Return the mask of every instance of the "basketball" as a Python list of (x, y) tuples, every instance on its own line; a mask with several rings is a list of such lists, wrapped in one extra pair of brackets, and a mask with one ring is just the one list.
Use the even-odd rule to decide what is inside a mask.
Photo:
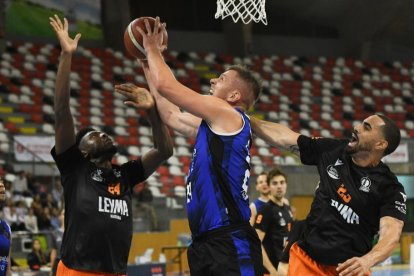
[[(145, 18), (149, 21), (151, 28), (154, 28), (155, 18), (151, 17), (140, 17), (130, 22), (126, 29), (124, 33), (124, 44), (126, 49), (128, 53), (136, 58), (141, 60), (146, 59), (146, 55), (145, 50), (143, 46), (143, 40), (142, 36), (137, 29), (138, 26), (146, 33)], [(163, 36), (163, 45), (167, 45), (168, 39), (168, 35), (166, 31), (164, 31)]]

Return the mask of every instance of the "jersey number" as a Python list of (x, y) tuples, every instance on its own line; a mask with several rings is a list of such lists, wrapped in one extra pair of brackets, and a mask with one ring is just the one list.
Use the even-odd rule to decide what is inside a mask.
[(120, 183), (118, 183), (114, 185), (109, 185), (108, 188), (108, 192), (114, 195), (120, 195)]
[(187, 185), (186, 189), (187, 191), (187, 202), (188, 204), (191, 200), (192, 198), (191, 183), (190, 181)]

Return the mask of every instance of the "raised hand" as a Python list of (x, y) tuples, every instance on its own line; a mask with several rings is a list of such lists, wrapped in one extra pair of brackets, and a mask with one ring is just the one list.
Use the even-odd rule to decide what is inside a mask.
[(147, 110), (154, 107), (155, 103), (153, 97), (147, 89), (135, 86), (134, 84), (128, 83), (127, 84), (115, 85), (115, 92), (122, 94), (126, 99), (124, 102), (124, 104), (138, 108), (146, 109)]
[(148, 20), (146, 18), (145, 21), (145, 30), (144, 30), (139, 27), (137, 27), (137, 31), (142, 35), (143, 39), (143, 45), (146, 50), (151, 48), (155, 48), (162, 52), (167, 48), (167, 46), (163, 44), (163, 34), (165, 30), (166, 26), (166, 24), (160, 22), (160, 18), (156, 17), (153, 29), (151, 27)]
[(69, 37), (68, 28), (68, 22), (66, 18), (64, 18), (64, 20), (63, 24), (59, 17), (55, 14), (54, 17), (49, 17), (50, 23), (56, 34), (63, 52), (69, 53), (73, 53), (76, 49), (81, 35), (80, 33), (76, 34), (75, 38), (73, 39)]

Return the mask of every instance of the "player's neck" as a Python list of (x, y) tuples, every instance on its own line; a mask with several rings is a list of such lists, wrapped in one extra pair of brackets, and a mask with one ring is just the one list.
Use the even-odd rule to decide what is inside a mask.
[(273, 196), (270, 196), (269, 199), (277, 205), (279, 206), (283, 206), (284, 205), (283, 198), (280, 198), (280, 199)]
[(352, 156), (352, 159), (353, 163), (360, 167), (377, 167), (381, 160), (381, 157), (374, 154), (371, 154), (361, 155), (356, 154)]
[(263, 201), (268, 201), (269, 199), (269, 194), (260, 194), (259, 198)]

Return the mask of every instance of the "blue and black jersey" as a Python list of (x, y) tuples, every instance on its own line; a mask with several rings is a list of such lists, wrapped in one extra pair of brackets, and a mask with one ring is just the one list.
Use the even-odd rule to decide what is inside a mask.
[(8, 262), (8, 258), (10, 250), (11, 242), (11, 230), (9, 225), (3, 220), (1, 220), (0, 223), (0, 276), (5, 276), (8, 268), (9, 263)]
[(253, 203), (254, 204), (256, 208), (256, 212), (257, 214), (261, 211), (263, 207), (268, 201), (263, 201), (263, 199), (259, 198), (258, 198), (254, 200)]
[(249, 117), (238, 109), (244, 123), (242, 128), (234, 133), (226, 134), (221, 134), (212, 130), (207, 123), (203, 120), (199, 128), (191, 163), (187, 179), (187, 209), (190, 227), (192, 234), (196, 237), (208, 231), (225, 226), (233, 225), (248, 222), (250, 217), (250, 211), (247, 190), (250, 174), (250, 154), (249, 150), (251, 146), (251, 129)]

